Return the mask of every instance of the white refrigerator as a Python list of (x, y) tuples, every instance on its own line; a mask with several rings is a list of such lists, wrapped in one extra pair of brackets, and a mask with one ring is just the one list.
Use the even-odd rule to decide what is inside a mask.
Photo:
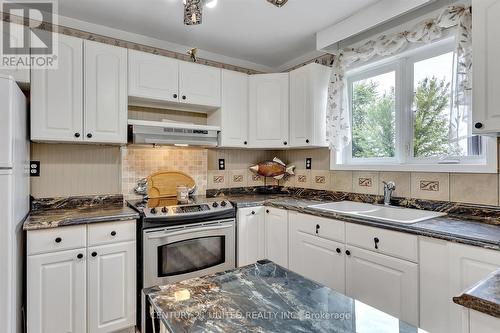
[(30, 192), (29, 173), (29, 158), (28, 115), (26, 98), (12, 77), (0, 75), (0, 301), (0, 333), (22, 333), (23, 276), (24, 248), (22, 225), (29, 211), (29, 196)]

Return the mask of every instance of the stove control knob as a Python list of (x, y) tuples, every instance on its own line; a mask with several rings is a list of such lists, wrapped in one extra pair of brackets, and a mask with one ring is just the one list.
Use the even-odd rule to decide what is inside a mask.
[(224, 201), (222, 201), (221, 204), (222, 207), (224, 207), (228, 204)]
[(151, 208), (150, 213), (152, 214), (156, 214), (157, 212), (155, 208)]
[(218, 203), (217, 202), (213, 202), (212, 207), (217, 208), (218, 207)]
[(168, 208), (164, 207), (161, 209), (162, 213), (167, 213), (167, 209)]

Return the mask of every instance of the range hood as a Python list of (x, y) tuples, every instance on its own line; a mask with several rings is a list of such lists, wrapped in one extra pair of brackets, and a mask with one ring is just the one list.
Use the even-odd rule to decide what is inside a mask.
[(214, 126), (210, 126), (176, 122), (162, 121), (152, 121), (136, 120), (128, 119), (129, 129), (129, 139), (135, 144), (146, 144), (165, 145), (188, 146), (216, 147), (218, 143), (218, 134), (220, 127)]

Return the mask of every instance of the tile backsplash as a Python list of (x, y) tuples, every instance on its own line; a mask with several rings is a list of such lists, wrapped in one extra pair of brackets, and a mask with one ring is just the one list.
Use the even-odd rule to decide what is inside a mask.
[(194, 148), (180, 148), (160, 147), (156, 148), (137, 146), (128, 146), (121, 149), (122, 157), (122, 192), (126, 198), (131, 198), (138, 197), (134, 192), (134, 187), (136, 186), (139, 179), (144, 178), (153, 173), (161, 171), (179, 171), (184, 172), (193, 177), (197, 185), (197, 194), (202, 195), (206, 194), (207, 184), (207, 150)]

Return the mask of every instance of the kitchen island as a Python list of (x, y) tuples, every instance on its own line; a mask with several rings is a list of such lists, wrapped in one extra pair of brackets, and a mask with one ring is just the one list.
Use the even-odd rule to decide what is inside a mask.
[(147, 333), (158, 332), (291, 332), (393, 333), (423, 333), (423, 331), (356, 300), (343, 295), (266, 260), (247, 266), (229, 271), (144, 290), (145, 295), (150, 304), (156, 325), (149, 325)]

